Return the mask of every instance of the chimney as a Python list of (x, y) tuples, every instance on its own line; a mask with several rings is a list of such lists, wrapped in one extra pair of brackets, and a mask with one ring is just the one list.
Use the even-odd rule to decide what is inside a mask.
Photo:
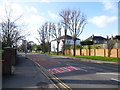
[(94, 35), (94, 33), (92, 36), (93, 39)]
[(111, 40), (113, 40), (113, 34), (111, 37)]
[(107, 34), (107, 39), (108, 41), (109, 37)]

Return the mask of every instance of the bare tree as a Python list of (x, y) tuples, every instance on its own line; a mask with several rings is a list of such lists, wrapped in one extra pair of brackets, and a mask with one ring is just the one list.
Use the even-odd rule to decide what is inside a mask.
[(25, 36), (20, 35), (21, 31), (20, 33), (21, 27), (19, 24), (18, 26), (16, 22), (22, 17), (20, 16), (17, 18), (13, 20), (12, 19), (11, 11), (8, 11), (5, 7), (5, 11), (6, 13), (5, 20), (4, 18), (0, 24), (1, 38), (2, 38), (1, 42), (2, 40), (3, 47), (12, 47), (16, 46), (17, 48), (17, 43), (20, 39), (24, 37)]
[[(50, 46), (51, 29), (52, 29), (52, 25), (51, 25), (51, 22), (49, 23), (48, 22), (45, 22), (42, 26), (41, 28), (39, 28), (38, 33), (39, 33), (39, 38), (36, 38), (40, 44), (42, 43), (42, 49), (43, 49), (43, 52), (47, 52), (45, 51), (45, 47), (47, 47), (47, 50), (49, 53), (50, 54), (50, 48), (52, 48)], [(46, 45), (46, 46), (45, 46)]]
[(56, 26), (53, 22), (52, 27), (52, 29), (51, 33), (52, 37), (56, 39), (57, 43), (57, 56), (59, 53), (59, 46), (61, 33), (61, 23), (58, 23)]
[(73, 53), (74, 57), (76, 54), (75, 50), (76, 42), (77, 36), (78, 38), (83, 31), (84, 27), (86, 23), (86, 19), (85, 15), (81, 13), (81, 12), (76, 10), (72, 10), (70, 14), (70, 18), (68, 23), (70, 23), (68, 25), (70, 33), (72, 36), (74, 43)]
[(42, 50), (45, 54), (45, 41), (47, 36), (47, 32), (44, 25), (41, 25), (43, 26), (38, 29), (39, 36), (40, 37), (36, 39), (41, 43), (42, 43)]
[[(65, 37), (67, 34), (68, 26), (70, 19), (70, 14), (71, 12), (68, 8), (67, 10), (63, 10), (58, 14), (62, 17), (62, 21), (61, 22), (63, 26), (64, 29), (64, 33)], [(63, 55), (65, 55), (65, 52), (64, 54), (65, 50), (65, 45), (66, 39), (64, 37), (63, 44)]]
[(50, 38), (51, 36), (52, 25), (51, 22), (50, 23), (46, 23), (47, 34), (47, 38), (48, 48), (49, 55), (50, 54), (51, 48)]

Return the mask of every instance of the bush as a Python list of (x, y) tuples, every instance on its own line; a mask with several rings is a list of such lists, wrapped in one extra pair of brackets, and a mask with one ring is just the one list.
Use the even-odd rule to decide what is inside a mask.
[[(81, 49), (84, 48), (80, 45), (76, 45), (76, 49)], [(73, 44), (71, 47), (70, 45), (70, 49), (73, 49), (74, 48)]]

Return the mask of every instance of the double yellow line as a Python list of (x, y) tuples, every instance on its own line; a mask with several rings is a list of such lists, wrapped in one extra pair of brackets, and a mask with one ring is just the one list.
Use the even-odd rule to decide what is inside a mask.
[[(51, 79), (56, 82), (57, 82), (58, 86), (59, 86), (60, 90), (63, 88), (65, 90), (72, 90), (72, 88), (71, 88), (67, 85), (64, 83), (58, 78), (54, 75), (49, 72), (43, 67), (36, 62), (32, 60), (30, 61), (32, 61), (36, 64), (45, 72), (49, 75), (50, 79)], [(29, 59), (30, 59), (30, 58), (29, 57)], [(61, 87), (60, 88), (60, 86), (61, 86)]]
[(58, 81), (56, 82), (66, 90), (72, 90), (69, 86), (64, 83), (58, 78), (54, 75), (51, 76), (53, 76), (52, 80)]
[(58, 78), (54, 75), (47, 71), (44, 67), (40, 66), (45, 72), (46, 70), (46, 73), (50, 76), (52, 77), (50, 77), (54, 82), (55, 80), (58, 84), (59, 85), (63, 88), (65, 89), (63, 90), (72, 90), (69, 86), (64, 83)]

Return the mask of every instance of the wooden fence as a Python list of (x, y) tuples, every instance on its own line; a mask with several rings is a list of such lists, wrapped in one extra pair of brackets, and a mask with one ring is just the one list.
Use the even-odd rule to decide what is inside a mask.
[[(96, 56), (100, 56), (109, 57), (107, 56), (114, 57), (119, 57), (120, 59), (120, 48), (115, 48), (110, 51), (109, 49), (76, 49), (76, 55), (83, 55)], [(65, 54), (68, 54), (73, 55), (73, 49), (69, 49), (71, 50), (65, 50)], [(110, 53), (109, 54), (109, 52), (110, 52)]]

